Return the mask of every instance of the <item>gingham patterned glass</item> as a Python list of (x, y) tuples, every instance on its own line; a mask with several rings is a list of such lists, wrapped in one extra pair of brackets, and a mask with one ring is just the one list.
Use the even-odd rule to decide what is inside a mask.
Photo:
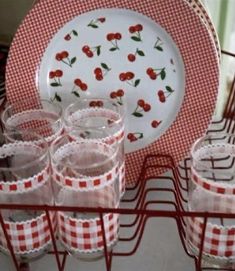
[[(56, 205), (61, 206), (90, 207), (117, 208), (119, 205), (119, 165), (117, 144), (108, 144), (98, 140), (90, 140), (64, 135), (53, 142), (51, 146), (52, 168), (52, 175), (54, 192)], [(63, 246), (74, 256), (85, 259), (93, 259), (103, 256), (104, 250), (104, 242), (106, 242), (108, 249), (112, 248), (117, 241), (118, 235), (118, 215), (111, 213), (105, 213), (103, 217), (105, 232), (105, 241), (103, 238), (102, 232), (101, 219), (98, 213), (84, 212), (79, 211), (71, 212), (63, 212), (61, 211), (57, 213), (59, 239)], [(111, 135), (108, 140), (112, 140)], [(93, 131), (89, 130), (90, 134)]]
[[(188, 206), (190, 211), (226, 213), (234, 213), (235, 209), (235, 136), (227, 134), (212, 134), (203, 137), (196, 141), (192, 148), (191, 153), (192, 160), (190, 186), (189, 187), (189, 204)], [(205, 233), (205, 239), (203, 245), (203, 256), (207, 262), (225, 268), (231, 267), (235, 262), (235, 219), (210, 218), (207, 223)], [(203, 219), (199, 217), (187, 218), (187, 237), (190, 250), (197, 255), (201, 244), (203, 225)]]
[[(124, 159), (125, 161), (124, 144), (124, 105), (119, 104), (108, 99), (96, 98), (98, 99), (79, 99), (79, 101), (69, 106), (65, 109), (64, 116), (65, 128), (67, 132), (71, 135), (91, 140), (100, 140), (105, 143), (112, 144), (112, 139), (110, 142), (110, 135), (115, 141), (118, 146), (119, 171), (120, 183), (119, 181), (120, 189), (120, 195), (123, 196), (125, 189), (125, 166)], [(93, 132), (95, 128), (96, 132)]]
[[(32, 205), (36, 203), (40, 205), (48, 204), (53, 204), (53, 197), (51, 187), (49, 170), (50, 164), (49, 157), (48, 146), (45, 140), (37, 135), (27, 132), (19, 132), (9, 133), (4, 135), (4, 142), (0, 149), (0, 203), (5, 204), (27, 204)], [(51, 238), (48, 223), (45, 212), (29, 209), (24, 210), (14, 209), (4, 209), (0, 212), (3, 217), (5, 228), (10, 239), (12, 247), (17, 258), (21, 262), (28, 261), (45, 254), (51, 243)], [(0, 225), (0, 248), (2, 252), (9, 254), (9, 250), (3, 229)], [(55, 226), (54, 216), (51, 213), (52, 224)]]

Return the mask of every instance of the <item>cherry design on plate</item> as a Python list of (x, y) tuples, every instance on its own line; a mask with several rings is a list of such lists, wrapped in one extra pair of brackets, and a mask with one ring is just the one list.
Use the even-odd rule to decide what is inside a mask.
[(97, 67), (94, 69), (94, 73), (96, 80), (101, 81), (105, 78), (103, 77), (107, 75), (110, 70), (111, 72), (111, 67), (110, 69), (106, 63), (101, 63), (101, 66), (99, 67)]
[(105, 22), (106, 20), (106, 18), (105, 17), (101, 17), (96, 19), (90, 21), (90, 22), (87, 26), (95, 29), (98, 28), (99, 28), (99, 24), (101, 24)]
[(158, 120), (157, 120), (153, 120), (151, 123), (152, 128), (156, 128), (163, 122)]
[(131, 86), (136, 87), (139, 85), (141, 80), (139, 79), (134, 80), (135, 74), (133, 72), (129, 71), (127, 72), (123, 72), (119, 74), (119, 80), (125, 82)]
[(118, 45), (118, 41), (122, 39), (122, 37), (121, 33), (117, 32), (119, 33), (108, 33), (106, 37), (106, 38), (112, 45), (112, 47), (108, 50), (113, 51), (120, 50), (119, 46)]
[(167, 99), (173, 94), (175, 90), (170, 87), (171, 86), (166, 86), (165, 88), (166, 90), (164, 91), (162, 90), (158, 90), (157, 93), (159, 100), (161, 103), (165, 103), (166, 102), (166, 98)]
[(141, 50), (140, 50), (137, 48), (134, 54), (132, 53), (128, 54), (128, 56), (127, 57), (130, 62), (134, 62), (136, 59), (137, 54), (139, 56), (143, 56), (141, 57), (145, 56), (144, 52)]
[(165, 67), (163, 68), (155, 68), (149, 67), (148, 69), (147, 67), (146, 73), (149, 77), (152, 80), (156, 80), (160, 75), (161, 80), (164, 80), (166, 76)]
[(134, 26), (130, 26), (129, 28), (129, 32), (132, 34), (131, 39), (137, 42), (141, 42), (142, 40), (141, 33), (139, 33), (143, 30), (143, 26), (140, 24), (138, 24)]
[(174, 67), (175, 63), (174, 65), (174, 61), (171, 57), (170, 62), (170, 63), (173, 67), (173, 72), (176, 72), (176, 69)]
[(69, 57), (69, 53), (67, 51), (63, 51), (61, 52), (56, 54), (55, 59), (60, 62), (62, 62), (70, 67), (72, 67), (72, 66), (76, 61), (76, 57), (74, 57), (70, 59)]
[(63, 76), (63, 71), (58, 69), (59, 70), (51, 71), (49, 73), (49, 78), (54, 80), (54, 82), (52, 82), (49, 84), (53, 87), (57, 87), (62, 86), (60, 78)]
[(146, 112), (149, 112), (151, 109), (151, 105), (147, 103), (142, 99), (139, 99), (137, 103), (137, 106), (132, 114), (133, 116), (138, 117), (142, 117), (145, 115), (142, 113)]
[(78, 32), (75, 30), (73, 30), (71, 31), (64, 36), (64, 40), (68, 41), (71, 40), (72, 36), (78, 37), (76, 36), (78, 36)]
[(89, 104), (90, 107), (103, 107), (103, 101), (97, 100), (93, 100), (95, 101), (91, 101)]
[(159, 37), (157, 37), (157, 40), (154, 45), (154, 49), (158, 50), (159, 51), (163, 51), (163, 46), (162, 48), (163, 43)]
[(119, 105), (123, 105), (122, 97), (123, 97), (125, 93), (124, 90), (120, 89), (119, 90), (111, 92), (110, 94), (110, 98), (112, 99), (116, 99), (116, 100)]
[(135, 132), (131, 133), (128, 133), (127, 138), (131, 143), (143, 138), (143, 136), (144, 138), (143, 133)]
[(76, 78), (74, 81), (74, 85), (72, 91), (70, 92), (76, 96), (76, 97), (80, 97), (80, 95), (78, 91), (78, 90), (85, 91), (89, 88), (88, 87), (86, 83), (82, 82), (83, 81), (79, 78)]
[(55, 93), (53, 98), (50, 98), (51, 103), (52, 102), (57, 101), (58, 102), (62, 102), (62, 99), (60, 95), (56, 92)]
[(92, 56), (93, 58), (95, 51), (98, 57), (101, 53), (101, 45), (95, 46), (96, 47), (91, 47), (88, 45), (84, 45), (82, 48), (83, 53), (84, 53), (87, 57), (92, 58)]

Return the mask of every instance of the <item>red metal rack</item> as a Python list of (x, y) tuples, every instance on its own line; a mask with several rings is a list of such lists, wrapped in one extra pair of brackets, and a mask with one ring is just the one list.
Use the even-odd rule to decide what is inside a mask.
[[(208, 219), (213, 218), (218, 218), (235, 219), (235, 214), (219, 213), (193, 212), (187, 211), (187, 200), (188, 182), (190, 174), (190, 159), (187, 158), (177, 167), (174, 161), (170, 155), (158, 154), (149, 154), (143, 161), (142, 169), (135, 187), (126, 190), (131, 192), (129, 197), (125, 196), (122, 202), (125, 206), (128, 205), (135, 207), (114, 209), (106, 208), (92, 208), (72, 207), (66, 206), (60, 207), (54, 206), (22, 205), (8, 205), (0, 204), (0, 223), (4, 233), (15, 269), (18, 271), (25, 270), (30, 270), (29, 265), (19, 263), (16, 258), (8, 235), (6, 230), (1, 212), (4, 209), (17, 209), (42, 210), (46, 213), (52, 240), (52, 249), (49, 253), (56, 261), (56, 266), (58, 271), (65, 270), (68, 254), (66, 251), (59, 249), (49, 213), (50, 211), (54, 211), (87, 212), (85, 213), (95, 212), (99, 214), (101, 220), (103, 243), (104, 241), (104, 253), (106, 268), (107, 271), (111, 271), (112, 267), (112, 259), (115, 257), (125, 256), (125, 257), (133, 255), (138, 249), (141, 243), (146, 224), (149, 219), (158, 217), (161, 218), (165, 217), (174, 219), (183, 248), (186, 254), (195, 261), (195, 271), (208, 270), (235, 270), (233, 266), (221, 268), (203, 266), (203, 246), (205, 235), (205, 231)], [(105, 236), (103, 214), (108, 213), (118, 213), (122, 216), (130, 215), (134, 218), (132, 222), (120, 225), (122, 233), (126, 228), (131, 234), (127, 237), (120, 234), (118, 243), (134, 242), (134, 246), (128, 252), (117, 251), (115, 247), (112, 251), (108, 250)], [(203, 226), (200, 249), (197, 257), (188, 250), (186, 239), (186, 226), (185, 217), (202, 217), (204, 222)], [(207, 133), (235, 131), (235, 125), (233, 121), (235, 118), (235, 76), (234, 78), (226, 107), (222, 119), (213, 124), (223, 124), (221, 129), (209, 129)], [(147, 199), (149, 194), (158, 191), (172, 195), (165, 200), (160, 199), (152, 200)], [(163, 176), (158, 176), (154, 172), (157, 168), (162, 168), (169, 173)], [(156, 185), (149, 187), (149, 180), (154, 180), (155, 184), (163, 180), (164, 187), (160, 187)], [(235, 54), (223, 51), (221, 53), (235, 58)]]

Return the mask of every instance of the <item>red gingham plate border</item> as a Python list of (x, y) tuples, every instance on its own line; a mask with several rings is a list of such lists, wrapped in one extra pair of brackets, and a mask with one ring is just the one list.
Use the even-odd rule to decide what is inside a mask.
[(126, 180), (128, 185), (134, 184), (140, 171), (141, 165), (145, 156), (150, 153), (168, 153), (172, 155), (177, 162), (182, 159), (196, 138), (200, 137), (206, 129), (213, 114), (219, 82), (219, 67), (217, 54), (215, 46), (210, 34), (207, 28), (201, 20), (185, 1), (181, 0), (174, 1), (170, 0), (147, 1), (137, 0), (133, 1), (127, 0), (91, 0), (81, 1), (71, 0), (67, 1), (57, 0), (41, 0), (34, 7), (27, 16), (19, 28), (16, 34), (10, 50), (6, 73), (6, 92), (8, 101), (13, 102), (21, 99), (38, 96), (37, 83), (37, 74), (39, 65), (44, 52), (49, 42), (52, 38), (62, 26), (76, 16), (83, 13), (96, 9), (105, 8), (120, 8), (129, 9), (143, 14), (154, 20), (168, 32), (176, 44), (180, 51), (185, 65), (186, 81), (185, 97), (180, 111), (176, 119), (169, 129), (156, 141), (145, 148), (126, 155)]

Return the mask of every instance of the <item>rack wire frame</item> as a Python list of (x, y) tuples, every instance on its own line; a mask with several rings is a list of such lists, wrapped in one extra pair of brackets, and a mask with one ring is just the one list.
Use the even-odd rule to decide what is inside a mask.
[[(126, 257), (134, 255), (140, 246), (146, 224), (149, 219), (159, 217), (165, 217), (174, 219), (181, 242), (184, 250), (187, 255), (194, 260), (195, 266), (195, 271), (210, 270), (235, 270), (233, 265), (221, 268), (217, 267), (207, 267), (203, 266), (203, 249), (206, 227), (208, 219), (213, 218), (235, 219), (235, 214), (221, 213), (195, 212), (187, 211), (187, 201), (188, 183), (190, 176), (190, 158), (187, 157), (177, 166), (171, 156), (167, 154), (150, 154), (145, 157), (142, 166), (141, 171), (135, 186), (131, 188), (127, 188), (127, 191), (131, 191), (131, 197), (124, 197), (121, 202), (126, 205), (131, 204), (134, 208), (120, 208), (116, 209), (108, 208), (93, 208), (62, 206), (53, 206), (6, 204), (0, 204), (0, 224), (6, 239), (10, 255), (15, 267), (15, 271), (30, 270), (30, 265), (27, 263), (22, 263), (18, 262), (5, 226), (3, 217), (1, 211), (5, 209), (12, 210), (37, 210), (44, 211), (46, 215), (50, 232), (52, 243), (52, 249), (48, 252), (55, 260), (55, 265), (58, 271), (63, 271), (65, 270), (68, 253), (64, 250), (59, 249), (56, 235), (55, 235), (52, 222), (49, 213), (52, 211), (98, 213), (101, 221), (102, 235), (104, 246), (104, 255), (106, 271), (112, 271), (112, 261), (113, 257)], [(121, 224), (120, 227), (122, 231), (126, 229), (132, 230), (130, 236), (124, 238), (120, 233), (118, 243), (134, 242), (133, 248), (129, 251), (125, 252), (116, 251), (115, 248), (110, 251), (107, 246), (104, 223), (103, 217), (105, 213), (117, 213), (122, 216), (129, 215), (133, 216), (133, 221), (128, 224)], [(225, 110), (221, 119), (213, 123), (215, 128), (217, 124), (222, 124), (222, 128), (209, 129), (206, 133), (225, 133), (229, 131), (235, 133), (235, 76), (234, 76)], [(186, 232), (186, 224), (185, 219), (188, 217), (201, 217), (203, 220), (203, 227), (201, 237), (200, 248), (197, 255), (191, 252), (187, 247)], [(147, 200), (148, 193), (160, 191), (166, 193), (171, 194), (171, 200)], [(166, 186), (161, 188), (155, 186), (151, 187), (147, 186), (148, 182), (153, 179), (157, 182), (163, 180)], [(163, 169), (170, 174), (159, 176), (153, 172), (159, 168)], [(222, 54), (235, 58), (235, 54), (222, 50)], [(5, 103), (1, 104), (0, 113)], [(156, 207), (150, 208), (151, 204)]]

